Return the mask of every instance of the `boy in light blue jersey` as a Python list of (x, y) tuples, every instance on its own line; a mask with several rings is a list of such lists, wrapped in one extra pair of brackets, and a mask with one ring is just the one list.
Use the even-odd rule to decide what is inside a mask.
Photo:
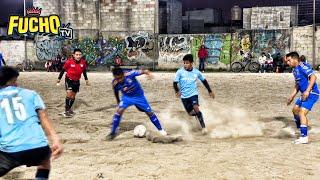
[(308, 126), (309, 122), (306, 116), (313, 106), (317, 101), (319, 97), (319, 90), (316, 81), (317, 78), (314, 73), (310, 64), (304, 63), (299, 60), (299, 54), (296, 52), (292, 52), (286, 55), (286, 60), (288, 65), (293, 68), (293, 73), (295, 80), (295, 85), (292, 93), (290, 97), (288, 98), (287, 105), (290, 105), (300, 90), (301, 96), (296, 102), (292, 110), (296, 124), (297, 128), (300, 128), (301, 136), (296, 140), (292, 142), (295, 144), (307, 144), (309, 141), (308, 130)]
[[(43, 180), (48, 179), (50, 168), (50, 158), (58, 158), (62, 152), (62, 146), (58, 137), (52, 125), (45, 112), (45, 106), (39, 95), (34, 91), (17, 87), (17, 80), (19, 73), (14, 69), (10, 67), (3, 67), (0, 71), (0, 177), (5, 175), (14, 168), (22, 165), (31, 166), (38, 166), (35, 180)], [(45, 132), (52, 142), (52, 146), (50, 149)]]
[[(113, 121), (112, 128), (110, 133), (107, 137), (107, 140), (113, 140), (117, 134), (117, 130), (121, 120), (121, 118), (125, 110), (130, 106), (134, 105), (140, 111), (145, 112), (151, 121), (155, 126), (161, 135), (166, 136), (167, 134), (165, 130), (161, 126), (160, 122), (155, 114), (152, 110), (145, 96), (144, 97), (144, 92), (139, 83), (136, 77), (145, 74), (150, 76), (150, 72), (147, 70), (143, 70), (135, 71), (137, 70), (125, 71), (117, 66), (113, 71), (114, 80), (112, 82), (113, 88), (118, 105), (116, 112), (113, 117)], [(119, 96), (119, 90), (122, 94), (121, 102)]]
[(197, 83), (197, 79), (200, 79), (201, 81), (207, 89), (209, 93), (210, 97), (214, 98), (214, 94), (205, 78), (199, 70), (193, 67), (193, 56), (190, 54), (188, 54), (183, 57), (184, 67), (180, 68), (176, 73), (173, 85), (177, 96), (182, 98), (181, 99), (183, 104), (186, 110), (190, 116), (195, 116), (199, 121), (202, 129), (202, 133), (206, 135), (207, 131), (203, 118), (203, 116), (199, 108), (198, 93), (197, 86), (196, 81)]

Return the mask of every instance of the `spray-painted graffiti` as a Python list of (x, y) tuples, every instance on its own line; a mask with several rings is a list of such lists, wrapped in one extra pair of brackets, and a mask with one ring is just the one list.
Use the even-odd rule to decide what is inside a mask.
[(225, 64), (227, 64), (230, 62), (228, 61), (230, 58), (230, 44), (231, 38), (230, 34), (215, 34), (211, 35), (206, 35), (204, 39), (204, 44), (208, 51), (208, 55), (207, 62), (211, 64), (216, 64), (220, 61)]
[(62, 43), (61, 39), (60, 39), (56, 37), (42, 36), (43, 37), (38, 37), (36, 41), (36, 54), (38, 59), (41, 60), (51, 60), (55, 59), (60, 52), (61, 51)]
[(182, 59), (185, 54), (191, 53), (191, 41), (190, 36), (183, 35), (180, 35), (176, 36), (159, 36), (159, 50), (160, 48), (159, 55), (159, 64), (164, 63), (180, 63)]
[(203, 35), (195, 35), (197, 36), (193, 36), (192, 39), (192, 49), (191, 51), (193, 56), (196, 60), (200, 59), (198, 57), (198, 52), (200, 48), (201, 45), (203, 45), (204, 37)]
[(238, 32), (237, 32), (232, 35), (232, 61), (242, 61), (244, 58), (245, 57), (250, 55), (252, 46), (251, 39), (251, 31), (240, 31)]
[(130, 36), (126, 37), (125, 42), (126, 42), (126, 46), (127, 54), (128, 59), (137, 59), (145, 57), (153, 57), (155, 54), (155, 49), (156, 51), (155, 44), (154, 37), (153, 37), (147, 33), (139, 32), (140, 33)]
[(288, 51), (289, 51), (290, 43), (290, 32), (287, 30), (269, 30), (267, 31), (253, 31), (253, 35), (252, 44), (253, 44), (252, 51), (254, 52), (255, 56), (259, 56), (262, 52), (269, 53), (272, 55), (277, 54), (283, 54)]

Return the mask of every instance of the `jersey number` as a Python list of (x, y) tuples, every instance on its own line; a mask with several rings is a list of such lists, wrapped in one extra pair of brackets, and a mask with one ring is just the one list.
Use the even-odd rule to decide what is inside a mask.
[[(14, 115), (18, 120), (25, 121), (26, 119), (26, 110), (24, 104), (21, 103), (22, 98), (20, 97), (14, 97), (12, 98), (6, 98), (1, 101), (1, 108), (4, 109), (6, 114), (7, 120), (9, 124), (13, 124), (14, 122)], [(13, 111), (12, 109), (13, 107)]]

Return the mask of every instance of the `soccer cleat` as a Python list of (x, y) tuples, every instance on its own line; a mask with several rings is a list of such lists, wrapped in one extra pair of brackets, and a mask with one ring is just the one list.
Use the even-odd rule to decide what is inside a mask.
[(206, 135), (208, 132), (206, 128), (202, 128), (202, 135)]
[(306, 137), (300, 137), (297, 139), (291, 142), (294, 144), (308, 144), (309, 143), (308, 136), (304, 136)]
[(111, 133), (106, 136), (106, 140), (111, 141), (117, 136), (117, 133)]
[(162, 136), (166, 136), (167, 134), (167, 132), (166, 131), (162, 129), (162, 130), (159, 131), (159, 132)]
[(67, 112), (63, 113), (63, 116), (67, 118), (69, 118), (73, 117), (73, 113), (72, 115), (69, 111), (65, 111)]
[(69, 112), (73, 117), (76, 113), (74, 111), (70, 110), (69, 109)]

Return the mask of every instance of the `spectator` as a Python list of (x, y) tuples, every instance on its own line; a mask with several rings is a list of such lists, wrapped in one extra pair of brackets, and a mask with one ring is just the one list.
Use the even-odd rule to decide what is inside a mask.
[(205, 71), (205, 67), (206, 59), (208, 56), (208, 52), (205, 47), (206, 46), (202, 45), (201, 46), (198, 52), (199, 62), (199, 71), (203, 72)]

